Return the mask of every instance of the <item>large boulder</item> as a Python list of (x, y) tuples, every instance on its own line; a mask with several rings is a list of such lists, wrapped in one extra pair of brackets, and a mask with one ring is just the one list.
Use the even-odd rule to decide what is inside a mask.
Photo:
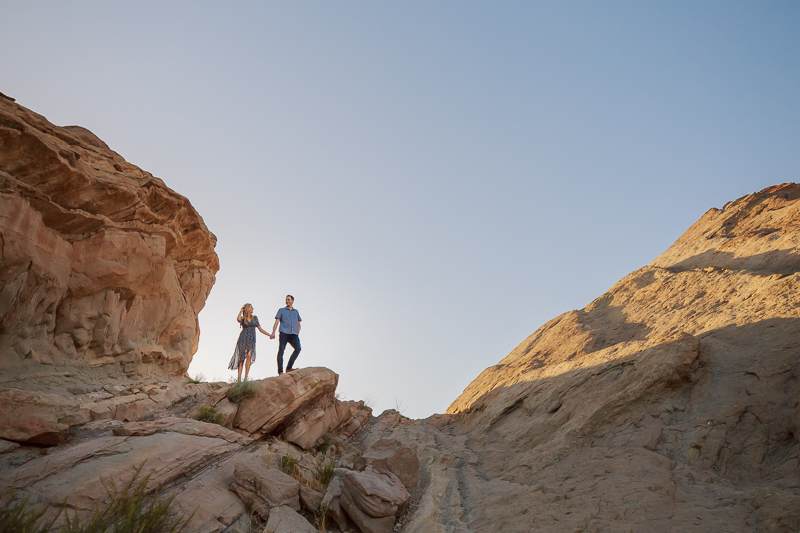
[(0, 368), (5, 386), (25, 389), (81, 387), (87, 380), (153, 378), (184, 375), (197, 348), (199, 332), (197, 317), (213, 285), (219, 262), (214, 250), (216, 240), (189, 201), (152, 175), (127, 162), (88, 130), (75, 126), (59, 127), (7, 98), (0, 98), (0, 239), (3, 244), (0, 259)]
[(345, 471), (344, 482), (344, 491), (350, 494), (352, 499), (362, 511), (372, 517), (398, 516), (410, 499), (410, 495), (397, 476), (389, 472), (368, 465), (364, 471)]
[(418, 484), (419, 472), (419, 462), (416, 452), (408, 445), (401, 441), (393, 439), (380, 439), (354, 460), (355, 469), (361, 470), (370, 465), (395, 474), (409, 491), (414, 490)]
[(371, 466), (366, 466), (364, 471), (340, 470), (336, 473), (342, 475), (343, 481), (339, 502), (342, 508), (363, 533), (387, 533), (391, 532), (397, 517), (405, 508), (410, 500), (410, 495), (396, 475)]
[(309, 411), (320, 405), (329, 406), (333, 404), (335, 391), (338, 381), (338, 375), (329, 369), (321, 367), (311, 367), (297, 370), (277, 377), (256, 381), (259, 390), (255, 396), (241, 401), (233, 425), (253, 435), (267, 435), (281, 432), (298, 421)]
[(78, 409), (78, 404), (75, 400), (58, 395), (45, 393), (36, 394), (18, 389), (0, 389), (0, 438), (16, 441), (45, 445), (55, 445), (66, 438), (69, 434), (70, 422), (84, 423), (91, 420), (89, 413)]
[(333, 519), (341, 531), (349, 531), (351, 522), (348, 518), (348, 516), (343, 509), (340, 502), (344, 487), (344, 478), (346, 470), (337, 468), (334, 476), (327, 488), (320, 506), (325, 507), (328, 518)]
[(289, 506), (281, 506), (273, 509), (270, 513), (269, 518), (265, 527), (265, 531), (276, 533), (318, 533), (318, 530), (302, 516)]
[(243, 502), (250, 506), (264, 519), (268, 519), (272, 508), (282, 506), (287, 506), (296, 511), (301, 509), (299, 496), (300, 486), (299, 482), (276, 468), (268, 466), (261, 457), (254, 454), (237, 463), (234, 472), (234, 480), (230, 487), (232, 491), (236, 493)]

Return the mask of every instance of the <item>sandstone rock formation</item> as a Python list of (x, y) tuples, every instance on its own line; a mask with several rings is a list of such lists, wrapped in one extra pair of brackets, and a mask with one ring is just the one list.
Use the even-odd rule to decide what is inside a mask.
[[(149, 411), (145, 419), (136, 421), (104, 418), (89, 421), (96, 405), (110, 400), (78, 401), (72, 406), (73, 426), (65, 424), (68, 437), (53, 448), (32, 447), (30, 438), (24, 446), (0, 439), (0, 496), (16, 490), (17, 498), (29, 497), (32, 503), (87, 512), (108, 500), (107, 485), (122, 487), (132, 479), (137, 469), (142, 468), (142, 476), (149, 476), (148, 491), (164, 490), (173, 495), (175, 508), (192, 517), (187, 531), (211, 533), (248, 529), (252, 520), (271, 523), (279, 530), (308, 530), (309, 520), (297, 514), (303, 500), (309, 518), (313, 518), (324, 495), (310, 486), (317, 482), (316, 470), (322, 463), (334, 461), (331, 449), (306, 451), (282, 440), (256, 441), (242, 428), (231, 429), (185, 417), (197, 410), (190, 406), (219, 404), (226, 399), (219, 396), (230, 387), (217, 384), (183, 384), (183, 390), (173, 391), (174, 386), (148, 388), (154, 396), (163, 396), (164, 407)], [(352, 429), (353, 417), (338, 418), (337, 413), (350, 413), (333, 395), (338, 376), (326, 368), (305, 368), (280, 377), (269, 378), (253, 384), (261, 391), (271, 391), (275, 396), (269, 404), (273, 412), (266, 411), (263, 403), (244, 401), (236, 405), (236, 411), (244, 420), (263, 419), (262, 425), (252, 426), (254, 436), (263, 439), (284, 436), (286, 431), (320, 409), (326, 412), (320, 418), (331, 422), (323, 427), (325, 439), (340, 440)], [(283, 457), (291, 457), (299, 463), (294, 479), (281, 470)], [(141, 401), (133, 394), (111, 398), (131, 398), (131, 404)], [(11, 416), (4, 407), (0, 412), (6, 417)], [(368, 418), (370, 410), (364, 407), (363, 411)]]
[[(800, 306), (794, 300), (800, 286), (800, 185), (775, 186), (709, 211), (660, 257), (624, 278), (584, 309), (564, 313), (538, 329), (501, 362), (485, 370), (443, 414), (415, 421), (389, 410), (375, 420), (362, 402), (339, 402), (334, 395), (339, 376), (325, 368), (308, 368), (255, 383), (257, 395), (236, 404), (227, 383), (189, 383), (182, 378), (197, 343), (197, 318), (217, 269), (213, 238), (187, 200), (121, 158), (85, 129), (56, 127), (0, 95), (0, 493), (44, 505), (87, 511), (109, 498), (101, 479), (124, 485), (141, 467), (150, 491), (172, 495), (175, 509), (193, 515), (187, 532), (228, 533), (266, 527), (278, 531), (314, 531), (325, 517), (328, 531), (428, 533), (623, 531), (729, 532), (800, 531)], [(220, 425), (194, 420), (210, 410)], [(335, 465), (329, 485), (321, 483), (323, 469)]]
[(387, 437), (408, 442), (420, 454), (422, 481), (414, 511), (405, 521), (403, 533), (447, 531), (711, 531), (800, 531), (800, 306), (795, 302), (800, 280), (800, 185), (785, 184), (752, 194), (708, 212), (669, 249), (649, 265), (629, 274), (584, 309), (568, 312), (542, 326), (498, 364), (485, 370), (451, 405), (447, 415), (437, 415), (425, 421), (412, 421), (385, 414), (363, 439), (363, 448)]
[[(121, 488), (141, 474), (149, 492), (172, 495), (174, 508), (192, 517), (187, 531), (211, 533), (249, 529), (258, 516), (276, 531), (317, 531), (300, 513), (301, 492), (306, 506), (318, 508), (324, 494), (311, 486), (317, 482), (316, 467), (334, 461), (334, 452), (370, 420), (371, 411), (361, 402), (339, 402), (334, 395), (339, 376), (325, 368), (309, 368), (254, 383), (258, 396), (237, 403), (229, 398), (232, 387), (222, 383), (189, 383), (184, 374), (198, 345), (197, 318), (219, 270), (214, 238), (188, 200), (168, 188), (158, 179), (130, 164), (84, 128), (56, 126), (0, 94), (0, 405), (0, 505), (22, 501), (84, 513), (107, 504), (110, 486)], [(299, 482), (280, 470), (283, 457), (300, 456)], [(209, 410), (221, 425), (194, 419)], [(321, 441), (325, 450), (312, 448)]]
[(113, 379), (128, 383), (184, 375), (197, 346), (199, 333), (197, 317), (214, 282), (219, 265), (214, 249), (216, 239), (187, 199), (168, 188), (161, 180), (129, 163), (89, 131), (77, 126), (59, 127), (9, 99), (0, 97), (0, 334), (0, 385), (34, 391), (85, 387), (92, 382)]

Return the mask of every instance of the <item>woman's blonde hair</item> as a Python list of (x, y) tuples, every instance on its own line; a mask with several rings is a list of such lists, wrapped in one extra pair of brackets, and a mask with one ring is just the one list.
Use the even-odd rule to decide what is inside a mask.
[(246, 303), (243, 307), (242, 314), (242, 319), (240, 323), (240, 327), (244, 328), (244, 324), (248, 314), (252, 317), (252, 306), (250, 303)]

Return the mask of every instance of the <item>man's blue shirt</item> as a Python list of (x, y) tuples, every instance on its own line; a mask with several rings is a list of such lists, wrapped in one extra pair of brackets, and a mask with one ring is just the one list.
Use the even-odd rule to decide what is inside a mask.
[(280, 324), (279, 331), (283, 333), (294, 334), (299, 334), (299, 322), (302, 320), (297, 309), (289, 309), (285, 307), (278, 310), (275, 318), (280, 320)]

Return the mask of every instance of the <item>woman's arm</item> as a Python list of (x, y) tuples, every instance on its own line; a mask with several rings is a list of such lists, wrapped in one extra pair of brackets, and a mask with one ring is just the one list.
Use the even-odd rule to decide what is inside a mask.
[(264, 329), (262, 329), (260, 325), (256, 327), (261, 333), (265, 335), (270, 336), (269, 332), (268, 334)]
[(237, 322), (241, 323), (243, 319), (243, 315), (244, 307), (242, 307), (239, 312), (237, 316)]

